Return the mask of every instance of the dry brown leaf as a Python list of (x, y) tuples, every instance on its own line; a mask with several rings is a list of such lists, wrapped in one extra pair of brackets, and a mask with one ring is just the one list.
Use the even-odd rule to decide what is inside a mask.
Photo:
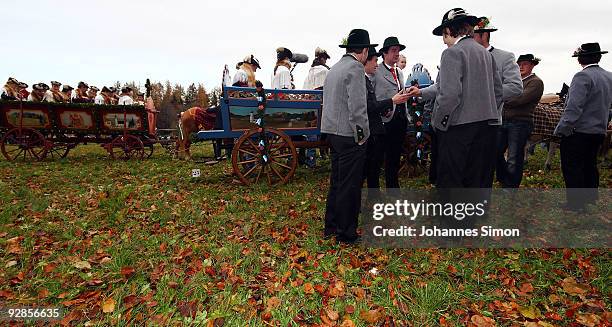
[(341, 324), (340, 327), (355, 327), (355, 323), (349, 318), (347, 316)]
[(599, 325), (601, 319), (599, 316), (589, 313), (585, 314), (577, 314), (576, 317), (576, 321), (585, 326), (592, 327)]
[(102, 307), (102, 311), (105, 313), (112, 313), (115, 309), (116, 302), (115, 301), (113, 298), (107, 298), (107, 299), (103, 301), (101, 305)]
[(89, 262), (85, 261), (75, 261), (73, 264), (74, 267), (80, 270), (87, 270), (91, 269), (91, 266)]
[(268, 310), (270, 311), (275, 308), (279, 306), (281, 302), (279, 298), (277, 297), (270, 297), (272, 298), (268, 299), (267, 306)]
[(383, 319), (384, 313), (383, 309), (378, 309), (366, 311), (361, 311), (360, 314), (360, 318), (369, 323), (376, 323), (379, 321)]
[(309, 283), (305, 283), (303, 286), (304, 293), (309, 294), (314, 294), (315, 292), (314, 288), (312, 284), (313, 283), (307, 282)]
[(339, 315), (338, 312), (328, 308), (329, 309), (325, 309), (325, 312), (328, 318), (332, 321), (336, 321), (339, 319)]
[(589, 287), (586, 285), (577, 283), (575, 279), (572, 277), (567, 277), (561, 283), (564, 291), (571, 295), (583, 295), (588, 292)]
[(135, 269), (131, 267), (127, 266), (126, 267), (122, 267), (120, 272), (123, 277), (127, 279), (135, 273)]
[(520, 288), (520, 291), (523, 293), (528, 293), (533, 292), (534, 288), (531, 283), (523, 283)]
[(532, 319), (536, 319), (542, 316), (541, 312), (540, 311), (537, 307), (533, 306), (528, 306), (530, 307), (519, 307), (518, 311), (526, 318)]
[(492, 319), (488, 317), (486, 317), (479, 315), (473, 315), (470, 320), (476, 327), (492, 327), (497, 326), (495, 320)]

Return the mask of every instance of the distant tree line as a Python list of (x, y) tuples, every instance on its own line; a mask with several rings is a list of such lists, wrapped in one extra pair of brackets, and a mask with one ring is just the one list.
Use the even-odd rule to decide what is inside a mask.
[[(205, 108), (219, 105), (219, 100), (221, 93), (221, 87), (215, 88), (208, 92), (201, 83), (196, 84), (192, 83), (186, 88), (179, 84), (172, 84), (169, 80), (164, 83), (158, 82), (152, 82), (151, 89), (151, 95), (155, 104), (156, 109), (160, 111), (157, 117), (157, 127), (162, 129), (173, 128), (177, 128), (177, 114), (192, 107), (200, 107)], [(115, 87), (119, 89), (123, 86), (129, 86), (136, 90), (144, 90), (144, 86), (135, 82), (125, 83), (116, 82)]]

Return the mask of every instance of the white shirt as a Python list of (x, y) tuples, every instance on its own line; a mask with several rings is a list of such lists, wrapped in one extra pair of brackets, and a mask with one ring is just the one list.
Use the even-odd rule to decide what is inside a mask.
[(586, 65), (583, 69), (583, 70), (592, 66), (599, 66), (599, 64), (588, 64), (590, 65)]
[(122, 97), (121, 95), (118, 101), (118, 105), (133, 105), (134, 101), (133, 100), (130, 96), (124, 95)]
[(323, 87), (325, 80), (326, 76), (329, 71), (327, 67), (320, 65), (311, 67), (304, 83), (304, 90), (313, 90), (318, 88)]
[(240, 69), (239, 69), (234, 76), (233, 80), (232, 81), (232, 85), (236, 84), (237, 83), (248, 83), (248, 76), (246, 72), (244, 70)]
[(278, 66), (276, 70), (276, 74), (273, 76), (272, 81), (272, 88), (275, 89), (292, 89), (291, 79), (291, 75), (290, 71), (287, 67), (283, 66)]
[(95, 97), (94, 102), (96, 104), (106, 104), (105, 101), (104, 97), (100, 94)]
[(55, 99), (53, 95), (53, 92), (49, 90), (48, 89), (45, 93), (45, 94), (42, 101), (49, 102), (55, 102)]
[(532, 73), (531, 74), (521, 79), (523, 80), (523, 81), (536, 74)]
[(402, 87), (402, 83), (403, 82), (399, 81), (399, 75), (398, 71), (395, 66), (392, 67), (383, 62), (384, 65), (391, 71), (395, 72), (395, 79), (398, 89), (398, 91), (400, 91)]

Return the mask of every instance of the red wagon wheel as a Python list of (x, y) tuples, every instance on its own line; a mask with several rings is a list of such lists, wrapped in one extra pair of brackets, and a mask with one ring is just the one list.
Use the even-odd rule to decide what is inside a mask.
[(0, 145), (0, 149), (5, 158), (10, 161), (21, 159), (28, 161), (34, 160), (39, 161), (45, 158), (47, 150), (45, 138), (40, 132), (30, 128), (16, 128), (11, 130), (3, 136)]
[(260, 129), (251, 129), (240, 137), (234, 147), (232, 153), (232, 161), (233, 171), (246, 186), (264, 180), (270, 185), (286, 183), (294, 174), (297, 166), (297, 152), (295, 147), (290, 138), (284, 132), (274, 129), (266, 129), (265, 138), (265, 142), (260, 142), (263, 140)]
[(142, 142), (138, 137), (131, 135), (122, 135), (113, 139), (111, 143), (107, 148), (110, 154), (111, 158), (116, 159), (128, 160), (131, 159), (141, 159), (145, 156), (144, 146)]

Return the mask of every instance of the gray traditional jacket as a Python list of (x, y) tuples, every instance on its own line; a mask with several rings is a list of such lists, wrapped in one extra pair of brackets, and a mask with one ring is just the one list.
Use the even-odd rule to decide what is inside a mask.
[(341, 58), (339, 62), (332, 66), (326, 77), (323, 89), (323, 105), (321, 123), (321, 132), (343, 136), (354, 137), (355, 141), (360, 144), (364, 144), (370, 135), (367, 111), (367, 95), (366, 84), (364, 76), (364, 66), (351, 55), (347, 54)]
[(612, 106), (612, 73), (603, 69), (597, 65), (591, 65), (586, 67), (575, 75), (571, 83), (564, 111), (560, 121), (555, 130), (554, 135), (568, 136), (575, 132), (590, 134), (606, 134), (607, 126), (609, 115), (609, 111)]
[(432, 124), (436, 129), (445, 131), (451, 126), (483, 121), (494, 122), (498, 121), (501, 116), (501, 108), (503, 92), (501, 78), (497, 70), (495, 60), (489, 52), (469, 36), (460, 40), (453, 46), (445, 50), (442, 54), (439, 73), (436, 84), (422, 91), (425, 99), (435, 93), (436, 98), (432, 115)]

